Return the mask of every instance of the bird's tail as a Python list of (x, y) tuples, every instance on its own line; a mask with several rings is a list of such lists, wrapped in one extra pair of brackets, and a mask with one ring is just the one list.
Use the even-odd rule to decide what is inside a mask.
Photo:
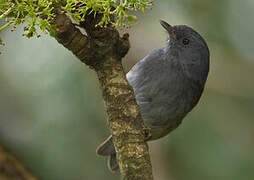
[(110, 136), (100, 145), (98, 147), (96, 151), (97, 155), (105, 156), (109, 156), (108, 159), (108, 167), (110, 171), (115, 172), (119, 168), (116, 157), (116, 152), (113, 144), (112, 135)]

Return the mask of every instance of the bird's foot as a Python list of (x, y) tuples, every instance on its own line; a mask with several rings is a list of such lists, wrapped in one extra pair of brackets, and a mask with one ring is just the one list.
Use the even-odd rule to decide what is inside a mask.
[(151, 128), (145, 127), (143, 129), (145, 137), (145, 141), (149, 141), (152, 137)]

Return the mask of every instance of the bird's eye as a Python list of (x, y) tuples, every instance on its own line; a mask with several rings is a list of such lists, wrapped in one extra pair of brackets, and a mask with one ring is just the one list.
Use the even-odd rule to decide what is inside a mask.
[(184, 45), (188, 45), (190, 41), (189, 39), (185, 38), (184, 38), (182, 42)]

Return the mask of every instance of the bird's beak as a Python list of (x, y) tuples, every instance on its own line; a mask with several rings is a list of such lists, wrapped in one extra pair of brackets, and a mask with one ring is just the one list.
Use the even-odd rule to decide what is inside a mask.
[(175, 35), (174, 32), (173, 27), (166, 22), (162, 20), (160, 20), (160, 24), (164, 27), (162, 28), (165, 28), (169, 34), (170, 38), (171, 39), (175, 39)]

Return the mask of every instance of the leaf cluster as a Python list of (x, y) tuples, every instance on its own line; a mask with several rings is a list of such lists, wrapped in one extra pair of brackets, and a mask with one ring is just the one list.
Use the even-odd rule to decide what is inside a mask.
[[(18, 25), (25, 23), (24, 32), (24, 36), (28, 37), (39, 36), (41, 32), (45, 33), (52, 30), (51, 23), (54, 17), (54, 13), (57, 8), (69, 14), (77, 23), (81, 21), (85, 21), (85, 15), (88, 13), (98, 13), (102, 14), (102, 19), (98, 25), (103, 26), (107, 26), (108, 24), (112, 24), (115, 26), (129, 26), (136, 20), (136, 16), (132, 13), (139, 10), (144, 12), (145, 8), (151, 7), (153, 0), (0, 0), (0, 21), (5, 22), (0, 28), (0, 32), (7, 28), (7, 27), (12, 26), (12, 30), (15, 30)], [(37, 30), (40, 29), (40, 32)]]

